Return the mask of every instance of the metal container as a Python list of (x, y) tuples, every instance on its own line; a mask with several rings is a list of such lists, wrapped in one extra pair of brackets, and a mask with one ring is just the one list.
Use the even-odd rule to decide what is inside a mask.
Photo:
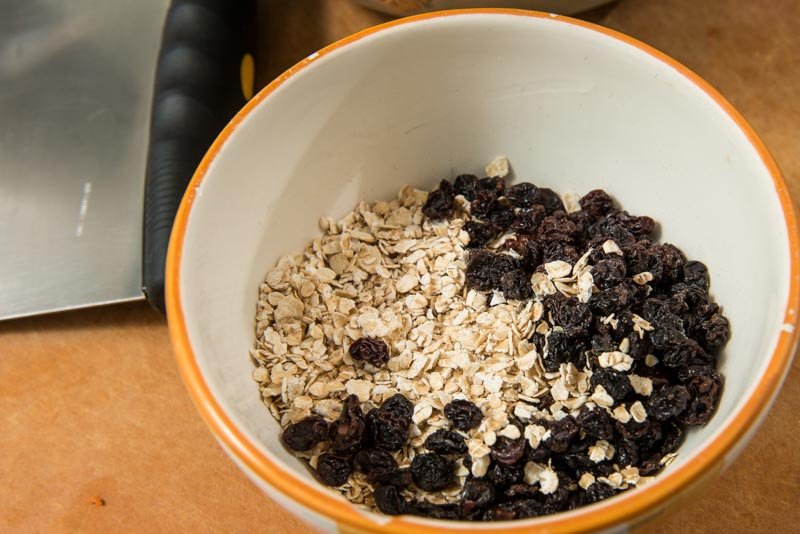
[(393, 16), (406, 16), (424, 12), (440, 10), (464, 8), (513, 8), (528, 9), (568, 15), (587, 10), (610, 2), (612, 0), (355, 0), (360, 4)]

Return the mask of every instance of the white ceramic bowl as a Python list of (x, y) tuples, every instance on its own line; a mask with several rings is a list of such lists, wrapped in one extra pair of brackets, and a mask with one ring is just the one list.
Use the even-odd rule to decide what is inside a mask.
[[(795, 214), (780, 174), (764, 146), (738, 113), (702, 80), (666, 56), (628, 37), (579, 21), (527, 11), (483, 11), (437, 13), (405, 19), (352, 36), (302, 61), (255, 97), (220, 135), (194, 177), (176, 220), (168, 261), (168, 319), (181, 371), (200, 412), (231, 457), (271, 497), (321, 528), (404, 532), (443, 529), (518, 531), (539, 527), (557, 531), (630, 526), (654, 515), (729, 464), (756, 430), (786, 373), (797, 338), (798, 277), (798, 238)], [(662, 224), (662, 239), (678, 244), (689, 256), (706, 261), (712, 275), (712, 291), (730, 319), (733, 333), (722, 359), (725, 388), (717, 414), (706, 427), (691, 431), (676, 461), (651, 484), (583, 509), (538, 519), (479, 525), (405, 517), (389, 518), (358, 511), (332, 490), (322, 487), (279, 443), (280, 428), (260, 402), (248, 353), (254, 341), (254, 318), (259, 282), (281, 254), (299, 249), (317, 233), (319, 215), (344, 215), (358, 200), (389, 199), (407, 182), (426, 189), (459, 172), (476, 172), (497, 154), (508, 155), (517, 177), (564, 192), (604, 187), (630, 211), (652, 215)]]

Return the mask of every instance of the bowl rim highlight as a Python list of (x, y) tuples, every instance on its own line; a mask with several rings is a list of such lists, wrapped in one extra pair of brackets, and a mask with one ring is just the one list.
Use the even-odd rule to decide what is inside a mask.
[[(738, 111), (705, 80), (672, 58), (652, 47), (617, 31), (577, 19), (540, 12), (514, 9), (484, 8), (432, 12), (400, 19), (365, 29), (331, 44), (294, 65), (255, 95), (225, 127), (208, 150), (193, 176), (181, 203), (173, 226), (167, 258), (166, 302), (169, 331), (181, 375), (196, 407), (214, 435), (232, 455), (262, 481), (290, 499), (341, 526), (359, 531), (396, 532), (473, 532), (477, 529), (521, 534), (535, 528), (557, 531), (602, 529), (656, 513), (662, 506), (684, 490), (720, 471), (727, 462), (726, 457), (746, 435), (755, 429), (765, 411), (769, 407), (789, 369), (798, 339), (800, 296), (800, 235), (795, 208), (782, 175), (764, 143)], [(744, 405), (718, 436), (699, 452), (694, 460), (658, 477), (657, 481), (639, 491), (568, 512), (535, 518), (482, 524), (414, 518), (409, 516), (387, 517), (387, 521), (379, 523), (344, 503), (320, 484), (303, 480), (274, 462), (236, 427), (212, 394), (197, 363), (185, 323), (180, 291), (180, 276), (183, 244), (189, 217), (198, 189), (210, 166), (238, 125), (288, 79), (323, 57), (367, 37), (395, 27), (433, 19), (478, 15), (497, 15), (548, 19), (598, 32), (642, 51), (677, 71), (711, 98), (733, 120), (757, 152), (773, 181), (787, 229), (790, 268), (789, 295), (783, 317), (783, 326), (765, 373)]]

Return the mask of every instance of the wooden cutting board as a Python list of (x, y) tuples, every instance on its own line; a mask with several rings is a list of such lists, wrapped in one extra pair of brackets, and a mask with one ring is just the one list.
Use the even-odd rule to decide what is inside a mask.
[[(0, 323), (0, 531), (161, 532), (259, 532), (305, 534), (309, 529), (261, 494), (226, 457), (198, 417), (179, 378), (163, 318), (141, 303)], [(773, 152), (796, 200), (800, 194), (800, 25), (800, 3), (796, 0), (738, 2), (734, 0), (626, 0), (590, 13), (585, 17), (648, 42), (683, 62), (717, 87), (751, 122)], [(800, 449), (795, 443), (800, 430), (800, 364), (796, 361), (784, 388), (765, 423), (741, 457), (714, 485), (652, 530), (659, 533), (694, 532), (784, 532), (800, 530)], [(260, 20), (263, 38), (259, 74), (262, 84), (322, 45), (387, 18), (339, 0), (296, 0), (262, 4)]]

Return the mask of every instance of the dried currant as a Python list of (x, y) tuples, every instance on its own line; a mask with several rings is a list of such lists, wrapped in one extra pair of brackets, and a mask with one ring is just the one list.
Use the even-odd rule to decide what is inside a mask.
[(547, 337), (547, 340), (542, 357), (543, 366), (547, 372), (557, 372), (563, 363), (578, 363), (582, 353), (575, 340), (571, 338), (563, 331), (551, 331)]
[(527, 273), (532, 273), (538, 266), (542, 264), (542, 248), (540, 244), (533, 239), (523, 235), (519, 235), (515, 238), (506, 240), (503, 245), (505, 249), (514, 251), (519, 257), (519, 262), (522, 269)]
[(671, 419), (662, 425), (662, 439), (658, 449), (662, 456), (676, 451), (684, 440), (684, 429), (683, 425)]
[(442, 455), (459, 454), (463, 454), (467, 452), (467, 447), (464, 438), (456, 432), (445, 429), (438, 429), (427, 437), (424, 443), (424, 447), (431, 451)]
[(497, 196), (502, 196), (505, 192), (506, 188), (506, 184), (504, 179), (500, 177), (486, 177), (479, 180), (478, 186), (480, 190), (485, 190), (493, 192)]
[(678, 379), (681, 383), (685, 383), (697, 377), (706, 376), (714, 377), (717, 381), (722, 381), (715, 369), (711, 365), (705, 364), (695, 364), (684, 368), (678, 369), (676, 375)]
[(469, 242), (467, 246), (471, 248), (479, 248), (485, 246), (498, 236), (498, 232), (494, 227), (488, 224), (475, 220), (471, 220), (464, 224), (463, 229), (469, 235)]
[(605, 484), (595, 482), (586, 489), (587, 504), (594, 503), (609, 498), (616, 494), (616, 490)]
[(539, 489), (537, 486), (524, 483), (516, 483), (503, 490), (503, 498), (511, 500), (518, 500), (530, 498), (539, 498)]
[(616, 401), (624, 400), (632, 391), (629, 378), (624, 373), (608, 368), (598, 368), (593, 371), (590, 381), (593, 388), (597, 386), (602, 386), (611, 397)]
[(696, 286), (707, 292), (709, 288), (709, 276), (707, 268), (702, 262), (696, 261), (687, 261), (683, 268), (683, 273), (685, 284)]
[(558, 470), (557, 473), (559, 483), (555, 491), (549, 494), (544, 497), (546, 507), (549, 513), (554, 513), (566, 509), (569, 499), (570, 492), (568, 486), (576, 484), (567, 474)]
[(498, 463), (509, 465), (516, 463), (524, 455), (526, 442), (523, 437), (512, 439), (505, 436), (499, 436), (491, 447), (491, 457)]
[(520, 269), (520, 264), (518, 260), (506, 254), (499, 253), (494, 255), (493, 264), (496, 280), (494, 287), (496, 289), (500, 289), (502, 276), (508, 272)]
[(582, 197), (579, 201), (582, 210), (586, 212), (593, 218), (598, 218), (612, 211), (614, 207), (613, 199), (604, 191), (600, 189), (596, 189), (591, 191)]
[(484, 518), (491, 521), (508, 520), (528, 518), (536, 517), (546, 515), (547, 510), (544, 504), (535, 499), (522, 499), (500, 504), (487, 511)]
[(389, 411), (380, 409), (373, 409), (366, 415), (366, 426), (369, 443), (373, 446), (388, 451), (396, 451), (401, 449), (408, 438), (409, 421)]
[(600, 334), (592, 336), (591, 341), (591, 349), (594, 354), (598, 356), (604, 352), (612, 352), (618, 349), (618, 344), (609, 334), (599, 335)]
[(653, 426), (653, 421), (647, 420), (641, 423), (637, 423), (633, 419), (625, 423), (618, 421), (615, 422), (615, 431), (625, 440), (636, 442), (644, 439), (648, 434), (652, 433), (651, 426)]
[(483, 250), (474, 250), (470, 252), (465, 274), (466, 282), (468, 287), (483, 291), (501, 288), (501, 279), (504, 274), (513, 270), (519, 269), (520, 265), (518, 261), (510, 256), (505, 254), (498, 254)]
[(635, 360), (641, 360), (653, 352), (653, 346), (649, 337), (640, 337), (637, 335), (628, 337), (630, 344), (628, 354)]
[(656, 453), (650, 455), (645, 459), (640, 462), (638, 467), (640, 476), (651, 476), (655, 474), (661, 470), (662, 466), (660, 465), (660, 461), (662, 457), (661, 453)]
[(464, 196), (466, 200), (471, 201), (473, 200), (478, 189), (478, 177), (470, 174), (463, 174), (456, 177), (453, 184), (453, 191), (455, 195), (460, 195)]
[(493, 462), (487, 473), (486, 478), (499, 490), (503, 491), (515, 484), (522, 481), (524, 473), (520, 462), (513, 465), (509, 465), (501, 463)]
[(409, 503), (405, 499), (397, 488), (393, 486), (379, 486), (374, 490), (373, 495), (377, 508), (383, 513), (389, 515), (398, 515), (406, 513), (409, 507)]
[(588, 231), (592, 223), (592, 219), (585, 211), (579, 210), (568, 214), (567, 217), (576, 227), (576, 234), (574, 239), (577, 244), (583, 244), (590, 239)]
[(465, 519), (472, 519), (476, 514), (481, 512), (489, 507), (494, 502), (496, 494), (495, 489), (491, 483), (483, 479), (469, 478), (464, 484), (459, 505), (461, 517)]
[(417, 501), (409, 505), (408, 510), (410, 514), (437, 519), (449, 519), (454, 520), (459, 519), (459, 506), (455, 503), (437, 504), (424, 501)]
[(539, 463), (547, 463), (552, 460), (555, 456), (552, 451), (545, 442), (540, 444), (536, 449), (528, 449), (527, 459), (534, 462)]
[(389, 347), (383, 340), (372, 337), (362, 337), (355, 341), (349, 348), (349, 353), (353, 360), (366, 362), (376, 367), (381, 367), (385, 366), (389, 359)]
[(552, 315), (555, 324), (562, 327), (567, 336), (571, 337), (587, 335), (588, 331), (593, 319), (591, 311), (588, 305), (579, 301), (574, 297), (564, 298), (560, 293), (547, 298), (546, 304)]
[(545, 348), (547, 336), (538, 332), (534, 332), (531, 336), (529, 340), (533, 343), (536, 348), (538, 353), (542, 354), (545, 352)]
[(689, 392), (690, 397), (687, 408), (678, 418), (684, 423), (690, 425), (701, 425), (706, 423), (710, 419), (717, 407), (722, 386), (720, 376), (711, 368), (707, 366), (705, 374), (697, 374), (688, 379), (685, 383)]
[(542, 259), (545, 263), (559, 260), (574, 264), (580, 257), (575, 248), (571, 245), (567, 245), (561, 242), (555, 241), (551, 242), (546, 242), (542, 244)]
[[(649, 334), (655, 348), (664, 350), (683, 345), (686, 341), (686, 335), (682, 319), (678, 316), (669, 312), (663, 301), (658, 301), (655, 299), (649, 299), (644, 303), (643, 311), (645, 318), (650, 322), (653, 329)], [(657, 305), (653, 303), (661, 303)]]
[(476, 250), (469, 253), (467, 265), (465, 273), (466, 283), (468, 287), (483, 291), (491, 290), (499, 282), (500, 276), (505, 273), (498, 273), (494, 266), (494, 262), (496, 254), (483, 250)]
[(470, 212), (473, 217), (484, 218), (489, 214), (498, 202), (497, 197), (497, 193), (492, 190), (479, 190), (470, 204)]
[(625, 338), (638, 337), (638, 334), (634, 333), (633, 328), (634, 324), (632, 318), (632, 314), (631, 309), (627, 308), (618, 311), (615, 313), (616, 327), (613, 331), (613, 336), (616, 342), (620, 342)]
[(658, 282), (662, 276), (663, 268), (660, 257), (650, 252), (652, 244), (648, 241), (639, 241), (622, 248), (623, 252), (628, 274), (633, 275), (645, 272), (650, 272), (653, 276), (653, 281)]
[(436, 219), (449, 218), (454, 213), (454, 193), (451, 184), (444, 179), (440, 184), (439, 188), (429, 193), (428, 197), (422, 209), (424, 215), (431, 219)]
[(636, 237), (622, 224), (616, 220), (609, 214), (598, 219), (589, 229), (589, 235), (596, 241), (600, 243), (610, 239), (614, 241), (619, 247), (625, 247), (631, 245), (636, 242)]
[(595, 474), (608, 463), (597, 464), (590, 459), (586, 449), (595, 442), (588, 439), (580, 441), (576, 440), (570, 445), (567, 451), (559, 454), (550, 461), (551, 465), (556, 469), (570, 473), (579, 478), (581, 473), (589, 471)]
[(565, 211), (563, 202), (560, 196), (551, 189), (547, 188), (538, 188), (536, 191), (536, 197), (534, 200), (534, 204), (542, 205), (545, 209), (548, 215), (552, 214), (557, 211)]
[(621, 259), (616, 257), (612, 257), (598, 261), (592, 268), (591, 271), (594, 283), (600, 290), (605, 290), (617, 285), (625, 279), (626, 273), (626, 267), (625, 262)]
[(561, 453), (567, 451), (573, 440), (578, 436), (579, 428), (572, 416), (568, 416), (556, 421), (548, 422), (547, 426), (551, 434), (549, 441), (549, 446), (552, 452)]
[(663, 421), (681, 414), (686, 409), (690, 399), (690, 394), (687, 388), (682, 385), (666, 385), (653, 391), (647, 400), (647, 414), (656, 420)]
[(706, 304), (708, 299), (708, 293), (700, 287), (683, 283), (677, 283), (672, 286), (670, 290), (671, 294), (671, 306), (677, 309), (681, 313), (685, 313), (696, 309), (699, 305)]
[(533, 235), (545, 217), (546, 213), (544, 207), (540, 205), (535, 205), (528, 209), (523, 209), (518, 211), (513, 222), (511, 223), (510, 228), (513, 232), (529, 235)]
[(319, 443), (327, 439), (328, 429), (328, 424), (323, 418), (317, 415), (311, 415), (301, 420), (286, 427), (282, 434), (282, 441), (290, 450), (301, 452), (310, 450)]
[(661, 355), (660, 360), (665, 366), (674, 368), (687, 366), (693, 361), (697, 359), (708, 359), (701, 346), (695, 341), (689, 338), (684, 338), (679, 342), (672, 345), (665, 349)]
[(499, 232), (503, 232), (509, 228), (514, 221), (516, 216), (513, 208), (507, 205), (502, 200), (496, 200), (491, 206), (491, 208), (484, 218), (487, 223), (489, 224)]
[(444, 414), (451, 423), (454, 428), (465, 432), (477, 427), (481, 422), (483, 418), (483, 413), (477, 406), (468, 400), (460, 399), (455, 399), (446, 405), (444, 409)]
[(659, 258), (662, 266), (662, 279), (669, 282), (674, 282), (679, 281), (683, 273), (683, 268), (686, 260), (682, 252), (676, 246), (669, 244), (654, 244), (650, 250), (652, 254)]
[(410, 471), (406, 469), (400, 469), (392, 456), (388, 453), (379, 449), (368, 449), (360, 451), (356, 456), (354, 460), (355, 468), (366, 476), (367, 482), (374, 485), (390, 485), (401, 489), (411, 485), (411, 478)]
[(572, 510), (586, 505), (587, 503), (586, 492), (579, 488), (569, 494), (569, 501), (568, 505), (567, 510)]
[(638, 447), (635, 442), (625, 439), (614, 441), (615, 453), (614, 461), (618, 463), (621, 467), (634, 466), (639, 463), (639, 452)]
[(651, 451), (657, 450), (663, 439), (662, 424), (654, 419), (647, 419), (642, 424), (643, 430), (638, 437), (636, 442), (640, 449), (640, 452)]
[(533, 297), (533, 291), (530, 278), (522, 269), (517, 269), (505, 273), (501, 276), (500, 285), (505, 298), (509, 299), (524, 300)]
[(710, 302), (704, 302), (706, 303), (699, 304), (694, 311), (694, 315), (701, 320), (705, 320), (709, 318), (714, 314), (720, 311), (719, 307), (716, 303)]
[(514, 185), (507, 189), (506, 196), (513, 206), (520, 208), (529, 208), (535, 204), (538, 197), (537, 193), (538, 189), (535, 185), (527, 182), (523, 182)]
[(353, 470), (351, 460), (327, 453), (318, 456), (316, 470), (318, 479), (324, 484), (328, 486), (337, 487), (346, 483)]
[(421, 489), (428, 491), (440, 491), (449, 485), (453, 479), (453, 466), (452, 462), (435, 453), (422, 453), (415, 456), (411, 463), (411, 473), (414, 483)]
[(461, 457), (462, 465), (469, 471), (471, 471), (473, 465), (472, 458), (467, 452), (466, 454), (465, 454)]
[(361, 446), (364, 437), (366, 425), (363, 413), (356, 395), (350, 395), (345, 399), (340, 417), (335, 421), (329, 425), (329, 438), (331, 442), (331, 452), (336, 455), (341, 456), (349, 456), (355, 454)]
[(621, 211), (614, 214), (613, 218), (621, 225), (638, 239), (646, 238), (654, 231), (655, 225), (654, 220), (647, 216), (633, 216), (624, 211)]
[(550, 215), (543, 219), (537, 230), (537, 237), (540, 241), (549, 242), (555, 241), (560, 242), (569, 243), (573, 242), (578, 232), (577, 226), (573, 222), (566, 218), (561, 218)]
[(388, 412), (393, 414), (404, 420), (408, 423), (410, 423), (414, 409), (413, 404), (405, 397), (401, 394), (398, 393), (391, 396), (391, 397), (384, 401), (380, 408), (381, 411)]
[(614, 427), (610, 417), (605, 410), (598, 408), (591, 409), (583, 406), (575, 419), (576, 423), (583, 432), (590, 436), (600, 439), (608, 440), (612, 439), (614, 431)]
[(589, 301), (589, 307), (594, 312), (606, 316), (612, 313), (635, 304), (638, 298), (638, 289), (626, 281), (618, 285), (600, 292), (600, 293), (593, 295)]
[(669, 304), (666, 299), (651, 297), (653, 298), (648, 298), (643, 302), (641, 315), (651, 323), (659, 321), (659, 317), (664, 314), (668, 314), (672, 313), (669, 308)]
[(412, 484), (413, 480), (411, 474), (410, 467), (398, 469), (393, 475), (384, 479), (384, 484), (392, 485), (396, 487), (401, 489), (406, 488)]

